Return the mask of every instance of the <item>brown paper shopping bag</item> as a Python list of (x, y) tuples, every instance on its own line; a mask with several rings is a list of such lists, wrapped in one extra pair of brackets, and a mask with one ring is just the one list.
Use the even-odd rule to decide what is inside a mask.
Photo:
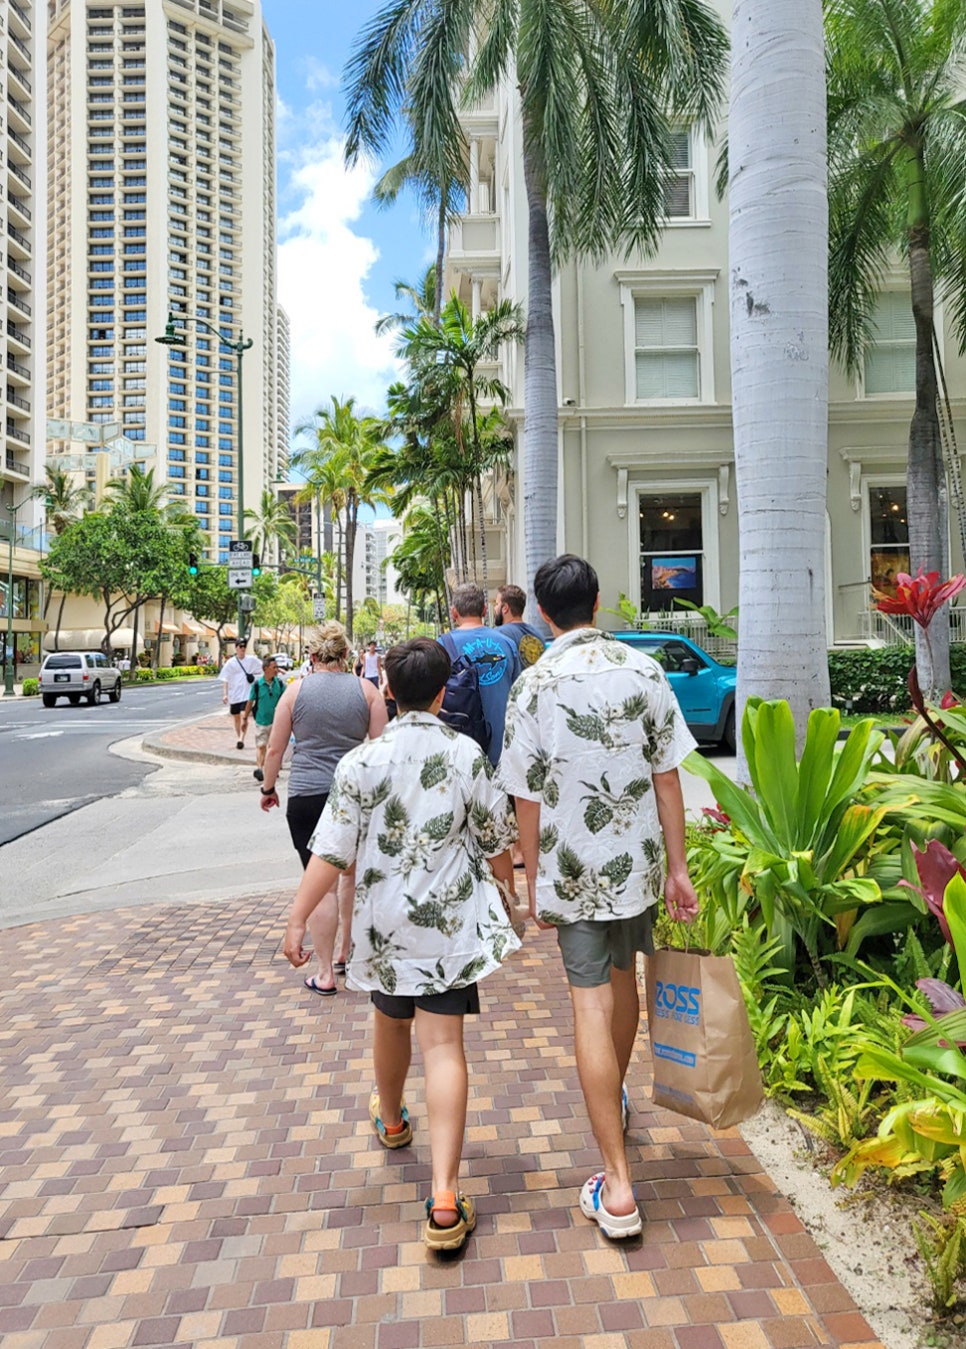
[(728, 1128), (754, 1115), (763, 1101), (761, 1078), (752, 1034), (732, 958), (695, 950), (687, 951), (664, 948), (647, 958), (647, 1013), (653, 1063), (652, 1101), (660, 1106), (718, 1128)]

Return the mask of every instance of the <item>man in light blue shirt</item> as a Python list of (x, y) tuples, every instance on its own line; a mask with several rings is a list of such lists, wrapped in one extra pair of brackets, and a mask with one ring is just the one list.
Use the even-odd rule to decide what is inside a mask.
[(521, 665), (516, 643), (508, 636), (485, 625), (486, 599), (483, 591), (477, 584), (468, 582), (455, 587), (452, 597), (451, 616), (454, 627), (443, 646), (455, 648), (456, 654), (478, 667), (480, 695), (484, 715), (492, 732), (487, 756), (495, 767), (502, 751), (505, 716), (510, 688), (520, 672)]

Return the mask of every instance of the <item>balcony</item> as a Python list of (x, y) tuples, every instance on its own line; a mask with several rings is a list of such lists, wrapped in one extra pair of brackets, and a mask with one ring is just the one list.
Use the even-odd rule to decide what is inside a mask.
[(8, 78), (12, 76), (27, 96), (32, 95), (32, 87), (26, 74), (13, 64), (8, 64)]
[(21, 135), (8, 125), (7, 134), (9, 139), (24, 155), (27, 162), (31, 162), (32, 158), (32, 150), (29, 144)]
[(26, 414), (31, 413), (31, 407), (30, 402), (18, 395), (12, 386), (8, 385), (6, 392), (6, 398), (8, 403), (20, 409)]
[(30, 478), (30, 468), (29, 464), (23, 461), (16, 459), (12, 451), (7, 450), (5, 456), (5, 467), (7, 472), (13, 473), (26, 478)]
[(6, 357), (6, 365), (9, 372), (29, 384), (32, 377), (29, 368), (19, 363), (9, 351)]
[(20, 328), (8, 319), (5, 326), (8, 338), (21, 345), (25, 351), (29, 351), (32, 345), (31, 338)]
[(27, 271), (9, 254), (7, 256), (7, 267), (28, 286), (32, 285), (32, 279), (31, 274)]
[(21, 429), (12, 420), (6, 420), (6, 435), (26, 445), (30, 445), (30, 437), (29, 433)]
[[(10, 13), (19, 23), (22, 28), (22, 36), (29, 36), (31, 32), (31, 22), (28, 15), (16, 2), (16, 0), (9, 0), (9, 9)], [(11, 31), (18, 25), (11, 23)]]
[(491, 270), (499, 265), (501, 250), (500, 221), (497, 215), (462, 216), (453, 223), (448, 261), (454, 268), (465, 271), (482, 270)]
[(31, 307), (17, 292), (8, 286), (6, 293), (7, 302), (11, 305), (26, 317), (30, 317), (32, 312)]
[(23, 252), (26, 257), (30, 257), (32, 247), (30, 241), (8, 221), (7, 226), (7, 231), (8, 235)]
[(25, 199), (9, 194), (8, 195), (8, 202), (12, 209), (17, 212), (24, 221), (28, 224), (32, 219), (32, 213)]
[(28, 63), (28, 67), (32, 65), (32, 57), (28, 47), (16, 34), (11, 31), (8, 35), (15, 48), (16, 48)]
[(27, 190), (31, 190), (32, 185), (30, 177), (17, 165), (8, 160), (7, 168), (14, 176)]
[(8, 91), (7, 98), (7, 103), (12, 110), (14, 115), (13, 121), (19, 119), (21, 130), (29, 130), (32, 125), (32, 119), (30, 113), (25, 104), (14, 98)]

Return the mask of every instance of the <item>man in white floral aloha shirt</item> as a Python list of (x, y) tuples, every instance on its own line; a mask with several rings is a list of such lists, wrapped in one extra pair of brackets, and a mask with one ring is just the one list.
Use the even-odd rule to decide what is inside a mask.
[(523, 672), (511, 691), (498, 780), (515, 798), (532, 915), (541, 927), (555, 926), (572, 997), (577, 1065), (591, 1125), (603, 1158), (603, 1171), (587, 1180), (580, 1195), (581, 1209), (612, 1239), (636, 1235), (643, 1227), (633, 1192), (623, 1138), (628, 1106), (623, 1084), (640, 1021), (635, 952), (652, 950), (651, 911), (662, 893), (671, 916), (690, 921), (697, 911), (697, 899), (687, 871), (684, 840), (685, 821), (678, 766), (695, 745), (662, 669), (653, 659), (595, 629), (599, 579), (588, 561), (565, 554), (541, 566), (534, 579), (535, 596), (555, 640), (539, 662)]
[(431, 1102), (432, 1197), (426, 1203), (425, 1244), (436, 1250), (458, 1249), (477, 1222), (473, 1201), (457, 1189), (467, 1102), (467, 1071), (463, 1045), (463, 1016), (481, 1011), (477, 984), (519, 946), (494, 878), (505, 888), (514, 885), (510, 849), (518, 834), (513, 811), (503, 791), (494, 783), (488, 758), (473, 741), (437, 720), (452, 662), (441, 644), (421, 637), (394, 647), (385, 656), (385, 671), (399, 714), (382, 736), (347, 753), (337, 766), (326, 806), (309, 846), (313, 853), (292, 907), (283, 948), (289, 961), (298, 968), (310, 958), (301, 948), (308, 916), (344, 871), (356, 862), (356, 883), (346, 987), (369, 991), (375, 1008), (373, 1050), (376, 1087), (370, 1101), (370, 1117), (379, 1141), (387, 1148), (404, 1147), (413, 1137), (403, 1092), (410, 1061), (413, 1020), (424, 1062), (427, 1102)]

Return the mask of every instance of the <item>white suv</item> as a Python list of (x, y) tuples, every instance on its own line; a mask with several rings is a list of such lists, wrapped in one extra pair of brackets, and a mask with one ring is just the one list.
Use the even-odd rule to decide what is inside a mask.
[(120, 700), (122, 688), (121, 672), (110, 665), (102, 652), (60, 652), (47, 654), (38, 678), (44, 707), (53, 707), (60, 696), (65, 696), (72, 705), (77, 705), (83, 697), (91, 705), (99, 704), (102, 693), (106, 692), (113, 703)]

